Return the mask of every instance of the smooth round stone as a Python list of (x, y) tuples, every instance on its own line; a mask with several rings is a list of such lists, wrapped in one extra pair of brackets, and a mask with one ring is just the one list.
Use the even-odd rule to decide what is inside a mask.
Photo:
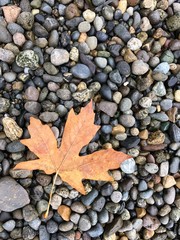
[(58, 230), (58, 225), (55, 221), (51, 220), (50, 219), (47, 223), (47, 229), (48, 233), (52, 234), (57, 232)]
[(160, 103), (160, 105), (163, 111), (166, 111), (172, 108), (172, 100), (170, 99), (163, 99)]
[(55, 75), (59, 72), (57, 68), (51, 63), (49, 62), (45, 62), (43, 65), (44, 69), (47, 73), (51, 75)]
[(167, 50), (163, 52), (163, 55), (162, 53), (160, 60), (161, 58), (161, 62), (166, 62), (170, 64), (171, 62), (172, 64), (174, 60), (174, 56), (173, 53), (169, 50)]
[(25, 99), (32, 101), (37, 101), (39, 97), (39, 91), (33, 86), (29, 86), (26, 90), (25, 92), (25, 96), (24, 94)]
[(135, 51), (141, 48), (142, 44), (142, 43), (138, 38), (132, 37), (127, 43), (127, 47), (133, 51)]
[(147, 97), (144, 97), (139, 100), (139, 105), (144, 108), (148, 108), (151, 107), (152, 103), (152, 102), (151, 98)]
[(117, 68), (119, 70), (120, 74), (122, 74), (124, 76), (130, 76), (128, 75), (132, 72), (131, 71), (129, 64), (125, 61), (120, 61), (119, 63), (118, 61)]
[(92, 74), (91, 73), (90, 69), (86, 65), (78, 63), (79, 64), (77, 64), (71, 68), (71, 72), (75, 78), (76, 77), (82, 79), (86, 79), (90, 77), (91, 77)]
[(113, 19), (113, 13), (114, 15), (113, 8), (110, 6), (109, 5), (105, 6), (102, 10), (102, 14), (105, 19), (110, 21), (111, 20)]
[(97, 38), (95, 36), (91, 36), (87, 38), (86, 41), (87, 44), (90, 50), (92, 50), (96, 49), (97, 45)]
[(134, 116), (130, 115), (121, 115), (119, 118), (120, 123), (125, 127), (131, 127), (135, 124), (135, 120)]
[(96, 15), (94, 11), (92, 11), (89, 9), (88, 9), (83, 12), (83, 16), (86, 21), (90, 23), (94, 21)]
[(132, 65), (132, 73), (136, 75), (142, 75), (146, 73), (149, 69), (149, 66), (146, 62), (145, 64), (142, 60), (137, 60), (133, 62)]
[(63, 49), (55, 49), (51, 52), (50, 59), (52, 64), (56, 66), (59, 66), (68, 62), (69, 62), (69, 54), (67, 50)]
[(157, 82), (153, 87), (153, 91), (155, 92), (156, 96), (157, 96), (161, 97), (166, 95), (166, 89), (163, 82)]
[(178, 172), (180, 163), (180, 158), (178, 157), (174, 157), (171, 162), (170, 165), (170, 173), (173, 173), (174, 174)]
[(139, 183), (138, 188), (139, 191), (143, 191), (147, 190), (148, 187), (146, 181), (145, 180), (141, 180)]
[(15, 72), (7, 72), (3, 74), (4, 79), (8, 82), (12, 82), (15, 81), (16, 77), (17, 76)]
[(86, 206), (90, 206), (95, 199), (98, 195), (98, 191), (97, 190), (93, 188), (91, 192), (90, 191), (87, 195), (83, 195), (81, 198), (82, 203)]
[(82, 22), (78, 25), (78, 28), (79, 32), (84, 33), (89, 31), (91, 27), (90, 23), (86, 21)]
[(101, 224), (99, 223), (98, 223), (87, 232), (90, 237), (95, 238), (99, 237), (104, 231), (104, 230)]
[(34, 114), (38, 114), (41, 110), (41, 104), (35, 101), (29, 101), (25, 103), (24, 108), (30, 113)]
[(121, 201), (122, 197), (122, 193), (119, 191), (114, 191), (111, 195), (110, 197), (112, 201), (112, 202), (117, 203)]
[(167, 62), (163, 62), (161, 63), (152, 71), (156, 72), (160, 72), (164, 74), (167, 74), (169, 72), (170, 68), (169, 64)]
[(150, 173), (153, 174), (157, 173), (159, 169), (157, 165), (154, 163), (148, 163), (146, 164), (145, 165), (145, 170)]
[(168, 175), (169, 167), (169, 162), (168, 161), (164, 161), (166, 162), (162, 162), (160, 165), (160, 168), (159, 173), (160, 177), (164, 177)]
[(77, 202), (73, 202), (71, 206), (71, 210), (77, 213), (80, 213), (81, 214), (85, 212), (86, 211), (86, 207), (80, 202), (76, 201)]
[(136, 164), (134, 159), (133, 158), (129, 158), (131, 159), (128, 159), (121, 163), (120, 167), (123, 172), (127, 174), (130, 174), (135, 172), (136, 168)]
[(15, 221), (13, 220), (9, 220), (5, 222), (2, 226), (6, 231), (11, 232), (15, 227)]
[(39, 117), (40, 119), (41, 120), (47, 123), (56, 121), (58, 118), (59, 117), (57, 113), (55, 112), (44, 112), (42, 113), (41, 113)]
[(132, 101), (128, 98), (123, 98), (120, 102), (120, 110), (123, 112), (125, 112), (131, 109), (132, 105)]
[(67, 89), (58, 89), (57, 92), (57, 96), (61, 99), (65, 101), (72, 99), (71, 98), (71, 92)]
[(82, 231), (87, 231), (91, 228), (91, 224), (89, 216), (85, 215), (82, 215), (80, 218), (78, 225), (79, 229)]
[(175, 200), (176, 192), (175, 188), (173, 187), (169, 187), (171, 188), (166, 189), (163, 195), (163, 198), (165, 202), (166, 203), (170, 205), (173, 204), (174, 200)]
[(100, 68), (105, 68), (107, 65), (107, 59), (102, 57), (96, 57), (95, 60), (96, 65)]
[(180, 102), (180, 90), (176, 90), (174, 94), (175, 98), (175, 101)]

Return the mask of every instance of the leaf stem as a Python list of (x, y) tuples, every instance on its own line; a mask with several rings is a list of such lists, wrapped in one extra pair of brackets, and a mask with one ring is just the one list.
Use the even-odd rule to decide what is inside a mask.
[(54, 178), (52, 188), (51, 186), (51, 190), (49, 198), (48, 206), (44, 216), (46, 219), (48, 217), (50, 206), (52, 199), (53, 191), (57, 177), (59, 172), (57, 171)]

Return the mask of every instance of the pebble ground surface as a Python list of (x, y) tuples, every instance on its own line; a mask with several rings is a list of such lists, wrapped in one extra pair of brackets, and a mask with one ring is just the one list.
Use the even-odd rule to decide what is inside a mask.
[[(180, 156), (180, 116), (178, 111), (180, 107), (180, 5), (179, 0), (52, 0), (0, 0), (0, 239), (17, 240), (120, 240), (163, 240), (180, 239), (180, 176), (179, 172)], [(19, 142), (19, 138), (29, 138), (28, 127), (30, 116), (35, 116), (51, 127), (59, 145), (69, 110), (73, 108), (77, 112), (88, 103), (89, 99), (93, 99), (96, 114), (95, 123), (102, 127), (89, 144), (81, 150), (81, 154), (85, 155), (103, 148), (111, 148), (130, 154), (132, 158), (124, 162), (120, 168), (111, 172), (114, 178), (114, 183), (89, 181), (83, 181), (88, 193), (85, 197), (57, 178), (48, 219), (43, 219), (43, 213), (47, 207), (53, 176), (38, 171), (12, 170), (16, 163), (26, 160), (35, 159), (35, 155)], [(63, 220), (57, 211), (59, 205), (67, 206), (69, 219)]]

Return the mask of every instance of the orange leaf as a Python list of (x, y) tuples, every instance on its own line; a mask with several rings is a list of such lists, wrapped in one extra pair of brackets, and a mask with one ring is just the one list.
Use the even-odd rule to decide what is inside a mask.
[(64, 219), (62, 220), (69, 221), (70, 219), (71, 210), (70, 207), (69, 207), (65, 205), (61, 205), (58, 207), (58, 211), (59, 215)]
[(73, 110), (70, 111), (68, 117), (65, 127), (60, 149), (57, 148), (57, 143), (53, 133), (48, 125), (43, 125), (40, 120), (30, 117), (30, 124), (28, 128), (31, 138), (29, 139), (21, 140), (21, 142), (37, 155), (39, 159), (23, 162), (16, 165), (15, 169), (42, 170), (47, 174), (58, 173), (62, 179), (80, 192), (80, 193), (85, 194), (85, 190), (81, 180), (86, 179), (108, 181), (113, 181), (113, 178), (108, 174), (108, 170), (119, 168), (121, 162), (131, 157), (130, 156), (112, 149), (101, 150), (86, 156), (79, 156), (79, 153), (83, 146), (87, 145), (101, 126), (94, 125), (94, 113), (92, 107), (92, 102), (81, 110), (80, 114), (76, 115)]

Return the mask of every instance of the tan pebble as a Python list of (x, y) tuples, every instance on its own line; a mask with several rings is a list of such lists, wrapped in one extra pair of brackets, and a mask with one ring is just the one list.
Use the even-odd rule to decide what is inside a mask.
[(17, 5), (12, 5), (10, 6), (6, 6), (2, 7), (5, 19), (7, 23), (16, 22), (17, 19), (21, 11), (21, 8), (16, 6)]
[(144, 139), (144, 140), (148, 139), (148, 130), (146, 129), (144, 130), (142, 130), (139, 134), (140, 139)]
[(79, 92), (80, 91), (87, 89), (87, 86), (85, 82), (80, 82), (77, 87)]
[(41, 11), (38, 9), (33, 9), (32, 12), (33, 15), (35, 15), (39, 13)]
[(154, 235), (155, 232), (152, 230), (144, 229), (143, 235), (144, 239), (145, 240), (151, 239)]
[(168, 2), (170, 1), (167, 0), (161, 0), (157, 2), (157, 9), (167, 10), (166, 9), (168, 8), (169, 4)]
[(154, 184), (157, 184), (161, 182), (161, 177), (159, 175), (155, 174), (154, 173), (153, 178)]
[(23, 83), (20, 81), (16, 81), (18, 82), (14, 82), (12, 86), (12, 89), (15, 90), (23, 90)]
[(174, 94), (175, 100), (176, 102), (180, 102), (180, 90), (176, 90)]
[(120, 0), (118, 5), (117, 9), (121, 10), (122, 14), (125, 13), (125, 12), (127, 8), (127, 0)]
[(15, 55), (18, 55), (20, 51), (18, 47), (13, 43), (9, 43), (5, 45), (4, 48), (4, 49), (12, 51)]
[(105, 149), (111, 149), (112, 148), (112, 144), (110, 143), (107, 143), (103, 144), (102, 148)]
[(149, 181), (148, 183), (148, 187), (151, 189), (153, 189), (154, 185), (154, 181)]
[(161, 106), (159, 105), (158, 104), (156, 108), (158, 113), (159, 112), (161, 111)]
[(136, 32), (134, 28), (131, 26), (130, 26), (129, 30), (130, 34), (134, 34)]
[(124, 236), (123, 236), (118, 239), (119, 240), (128, 240), (128, 237)]
[(162, 181), (162, 183), (164, 187), (165, 188), (169, 188), (177, 184), (176, 183), (176, 182), (173, 176), (169, 175), (168, 175), (164, 177)]
[(21, 46), (25, 43), (26, 40), (23, 34), (18, 32), (13, 35), (13, 40), (16, 45)]
[(149, 136), (147, 140), (147, 143), (151, 145), (161, 144), (164, 143), (165, 138), (165, 134), (163, 133), (159, 130), (155, 132), (149, 134)]
[(134, 136), (138, 136), (139, 132), (139, 129), (137, 128), (131, 128), (130, 131), (131, 135)]
[(170, 109), (166, 112), (169, 118), (169, 121), (175, 123), (176, 121), (176, 115), (178, 111), (178, 108), (176, 107), (174, 107)]
[(141, 218), (146, 215), (146, 210), (143, 208), (136, 208), (136, 210), (137, 218)]
[(117, 181), (112, 181), (114, 182), (111, 182), (113, 189), (114, 190), (118, 190), (119, 185)]
[(114, 234), (108, 237), (104, 237), (104, 240), (116, 240), (117, 239), (116, 236), (117, 238), (116, 234)]
[(4, 131), (7, 137), (12, 141), (19, 139), (22, 136), (23, 132), (22, 128), (20, 128), (16, 122), (15, 121), (15, 120), (9, 117), (4, 117), (2, 120), (3, 128), (4, 126)]
[(177, 65), (178, 64), (172, 63), (168, 65), (170, 66), (170, 70), (172, 70), (172, 71), (177, 69)]
[(115, 135), (119, 133), (125, 133), (125, 129), (122, 125), (118, 124), (119, 125), (114, 126), (112, 130), (112, 135)]
[(85, 33), (81, 33), (78, 40), (79, 43), (85, 42), (87, 38), (87, 34)]
[(140, 40), (142, 41), (140, 42), (145, 42), (147, 40), (148, 36), (149, 35), (145, 32), (141, 32), (137, 34), (137, 38)]
[(89, 9), (88, 9), (84, 11), (83, 14), (84, 19), (88, 22), (89, 22), (89, 23), (94, 21), (96, 15), (94, 11), (92, 11)]

